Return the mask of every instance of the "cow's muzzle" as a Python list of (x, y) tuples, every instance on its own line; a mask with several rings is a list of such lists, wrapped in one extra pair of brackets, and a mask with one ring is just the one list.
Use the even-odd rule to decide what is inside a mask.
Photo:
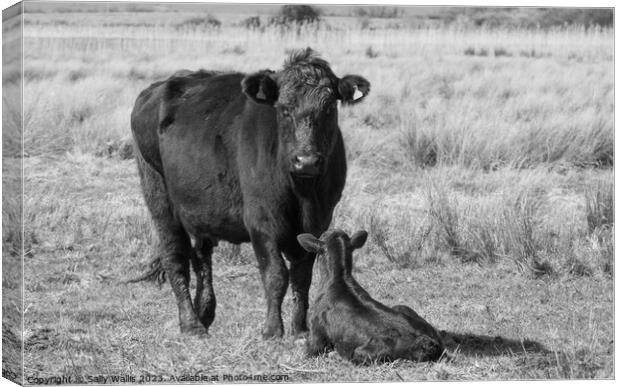
[(322, 173), (323, 163), (323, 157), (318, 154), (311, 154), (309, 155), (299, 155), (293, 156), (292, 161), (292, 168), (291, 173), (299, 177), (316, 177)]

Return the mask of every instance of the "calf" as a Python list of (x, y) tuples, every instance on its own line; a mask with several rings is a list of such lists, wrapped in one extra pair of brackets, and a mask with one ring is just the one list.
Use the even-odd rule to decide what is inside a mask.
[(437, 360), (443, 352), (443, 346), (440, 338), (435, 329), (410, 308), (405, 306), (390, 308), (373, 299), (357, 282), (352, 275), (352, 251), (363, 246), (367, 237), (366, 231), (359, 231), (350, 238), (343, 230), (331, 230), (326, 232), (318, 239), (310, 234), (301, 234), (297, 238), (301, 246), (307, 251), (317, 254), (318, 270), (319, 275), (317, 296), (310, 307), (309, 316), (310, 336), (308, 342), (308, 355), (315, 356), (333, 348), (343, 357), (357, 364), (367, 364), (373, 361), (389, 361), (400, 358), (416, 361)]

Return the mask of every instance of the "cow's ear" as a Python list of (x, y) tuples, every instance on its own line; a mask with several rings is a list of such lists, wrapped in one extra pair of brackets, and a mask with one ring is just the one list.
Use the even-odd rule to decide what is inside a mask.
[(350, 242), (353, 249), (357, 249), (362, 247), (365, 243), (367, 239), (368, 235), (367, 231), (361, 230), (355, 233), (352, 237)]
[(306, 251), (314, 253), (320, 254), (324, 253), (324, 243), (313, 235), (311, 234), (306, 233), (296, 236), (299, 243)]
[(245, 76), (241, 82), (242, 92), (257, 103), (272, 105), (277, 101), (279, 93), (277, 84), (273, 77), (274, 72), (270, 70), (265, 70)]
[(361, 101), (370, 91), (370, 83), (363, 77), (356, 75), (347, 75), (339, 80), (338, 85), (339, 99), (346, 104), (353, 104)]

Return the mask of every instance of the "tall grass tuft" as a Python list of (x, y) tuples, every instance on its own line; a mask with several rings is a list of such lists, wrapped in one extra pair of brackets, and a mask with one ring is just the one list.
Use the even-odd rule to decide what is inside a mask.
[(459, 234), (459, 216), (457, 206), (456, 199), (449, 197), (445, 190), (440, 188), (432, 182), (427, 192), (428, 206), (428, 212), (433, 222), (440, 245), (446, 246), (451, 255), (464, 257), (467, 256)]
[(416, 126), (414, 123), (410, 123), (403, 131), (399, 139), (401, 148), (402, 148), (406, 159), (411, 160), (416, 167), (421, 168), (432, 167), (437, 164), (438, 154), (438, 144), (432, 133), (425, 132), (416, 130)]
[(494, 56), (497, 57), (505, 56), (509, 57), (513, 55), (505, 49), (501, 47), (497, 47), (495, 48), (494, 49)]
[(614, 269), (614, 188), (612, 180), (599, 180), (594, 187), (590, 187), (585, 191), (586, 216), (590, 245), (589, 253), (602, 269), (604, 273), (613, 275)]
[(601, 180), (595, 187), (589, 187), (586, 191), (585, 195), (586, 213), (586, 217), (589, 233), (592, 234), (598, 229), (613, 227), (614, 223), (614, 189), (612, 181), (605, 181)]
[(596, 252), (598, 260), (604, 273), (614, 276), (614, 224), (611, 227), (597, 230), (595, 240), (598, 242)]
[[(19, 97), (21, 93), (20, 87), (15, 84), (3, 84), (4, 91), (2, 98), (2, 143), (3, 157), (18, 157), (22, 155), (22, 118), (20, 105), (21, 101)], [(16, 96), (17, 98), (6, 99), (8, 95)]]
[(6, 181), (3, 182), (2, 215), (2, 247), (4, 252), (14, 256), (19, 256), (22, 248), (23, 233), (22, 226), (22, 219), (21, 198), (18, 192), (15, 188), (19, 188), (13, 183), (14, 187), (9, 187)]
[(370, 217), (369, 228), (371, 238), (373, 242), (390, 262), (401, 268), (414, 267), (421, 262), (425, 251), (425, 247), (428, 243), (428, 239), (431, 233), (433, 226), (428, 224), (425, 220), (421, 221), (417, 227), (413, 228), (410, 226), (414, 223), (412, 219), (408, 219), (406, 227), (398, 229), (398, 233), (405, 235), (401, 243), (396, 243), (392, 231), (394, 227), (389, 224), (386, 220), (381, 218), (374, 212)]
[[(21, 90), (18, 84), (6, 80), (3, 73), (2, 120), (2, 165), (2, 245), (4, 254), (20, 255), (23, 240), (22, 223), (22, 204), (21, 199), (22, 189), (22, 158), (23, 154), (22, 143), (22, 119), (20, 103)], [(14, 96), (14, 98), (6, 98), (6, 96)]]
[(368, 46), (365, 51), (365, 53), (366, 57), (371, 58), (375, 58), (379, 56), (379, 52), (375, 51), (372, 46)]
[(176, 24), (176, 29), (199, 29), (220, 28), (222, 24), (220, 20), (213, 16), (208, 14), (204, 16), (198, 16), (187, 19), (181, 22)]
[(544, 246), (540, 238), (539, 211), (543, 202), (541, 196), (537, 193), (527, 189), (518, 193), (514, 198), (508, 199), (503, 214), (503, 226), (502, 228), (505, 252), (515, 263), (520, 270), (525, 273), (533, 273), (536, 277), (553, 273), (553, 269), (548, 260), (543, 260), (539, 252), (550, 245)]
[(445, 249), (452, 256), (457, 257), (463, 262), (494, 262), (498, 259), (501, 242), (501, 237), (498, 233), (499, 227), (496, 217), (497, 212), (497, 203), (492, 203), (487, 206), (477, 200), (472, 200), (467, 204), (459, 203), (455, 198), (448, 195), (448, 188), (439, 183), (430, 182), (427, 191), (427, 212), (432, 222), (436, 245)]

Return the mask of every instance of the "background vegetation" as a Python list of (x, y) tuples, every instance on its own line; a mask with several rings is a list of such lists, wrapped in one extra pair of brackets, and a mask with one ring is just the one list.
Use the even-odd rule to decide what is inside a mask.
[(239, 14), (287, 15), (297, 20), (295, 15), (304, 15), (314, 18), (318, 15), (400, 19), (405, 22), (415, 20), (419, 23), (429, 25), (439, 23), (446, 27), (458, 20), (466, 20), (477, 26), (495, 27), (544, 28), (574, 25), (613, 27), (613, 10), (609, 8), (545, 8), (529, 7), (525, 8), (509, 7), (466, 7), (372, 6), (325, 6), (289, 5), (283, 6), (262, 4), (258, 5), (246, 4), (241, 5), (227, 4), (193, 4), (153, 3), (149, 4), (129, 3), (83, 3), (73, 4), (50, 2), (40, 2), (28, 5), (29, 12), (53, 12), (57, 13), (96, 12), (189, 12), (193, 11), (219, 13), (233, 12)]
[[(345, 8), (351, 15), (324, 8), (317, 23), (294, 23), (289, 30), (269, 23), (277, 14), (246, 14), (225, 9), (171, 12), (157, 8), (111, 12), (36, 12), (26, 6), (24, 52), (25, 283), (26, 375), (157, 374), (288, 373), (292, 380), (355, 380), (613, 378), (613, 161), (613, 30), (573, 15), (571, 23), (527, 24), (501, 22), (505, 16), (515, 21), (528, 10), (464, 8), (436, 19), (433, 9), (419, 9), (415, 18), (408, 7), (395, 13)], [(308, 360), (292, 338), (262, 342), (259, 333), (264, 311), (261, 286), (251, 249), (221, 244), (214, 258), (218, 314), (208, 337), (198, 339), (179, 336), (174, 300), (168, 285), (159, 290), (152, 284), (125, 285), (121, 280), (140, 273), (153, 254), (155, 240), (139, 188), (130, 142), (129, 115), (139, 91), (181, 68), (252, 71), (265, 68), (278, 69), (291, 50), (308, 46), (321, 52), (339, 76), (359, 72), (371, 81), (373, 90), (363, 105), (341, 109), (340, 118), (350, 169), (345, 192), (333, 224), (350, 232), (363, 228), (370, 231), (371, 241), (355, 256), (355, 274), (374, 296), (388, 304), (406, 303), (443, 331), (451, 356), (433, 365), (398, 362), (363, 368), (355, 367), (332, 355)], [(3, 225), (3, 251), (19, 251), (20, 240)], [(2, 74), (5, 86), (19, 81), (21, 73), (17, 67)], [(3, 108), (18, 111), (17, 99), (3, 98)], [(3, 219), (10, 219), (11, 208), (3, 208)]]

